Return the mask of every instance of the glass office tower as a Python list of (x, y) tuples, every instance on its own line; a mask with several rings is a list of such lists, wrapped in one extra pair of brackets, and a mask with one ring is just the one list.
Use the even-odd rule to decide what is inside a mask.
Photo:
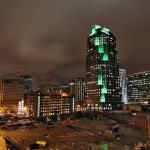
[(116, 47), (116, 39), (115, 37), (108, 28), (102, 27), (98, 25), (92, 25), (92, 30), (90, 34), (87, 39), (86, 61), (86, 72), (87, 92), (87, 97), (85, 106), (87, 110), (115, 110), (120, 109), (122, 104), (121, 99), (120, 91), (119, 76), (119, 68), (118, 51)]

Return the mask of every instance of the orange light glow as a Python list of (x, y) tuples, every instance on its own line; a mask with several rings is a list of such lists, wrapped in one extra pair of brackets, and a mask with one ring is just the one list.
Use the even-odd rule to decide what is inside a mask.
[(61, 96), (66, 97), (68, 96), (68, 93), (63, 92), (61, 95)]

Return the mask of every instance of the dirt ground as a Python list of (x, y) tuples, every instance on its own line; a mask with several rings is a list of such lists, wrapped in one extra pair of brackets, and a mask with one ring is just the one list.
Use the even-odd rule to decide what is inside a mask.
[(24, 147), (25, 148), (30, 144), (35, 143), (35, 141), (39, 140), (43, 140), (48, 142), (48, 147), (44, 149), (59, 150), (88, 150), (91, 146), (91, 150), (103, 150), (103, 148), (104, 144), (108, 144), (108, 146), (109, 150), (129, 150), (133, 148), (128, 147), (138, 141), (146, 141), (146, 131), (131, 128), (124, 125), (120, 125), (120, 129), (119, 134), (120, 136), (118, 140), (111, 140), (115, 136), (107, 129), (110, 127), (109, 122), (108, 120), (93, 120), (82, 118), (84, 119), (75, 120), (73, 124), (73, 128), (67, 127), (63, 125), (57, 125), (54, 127), (50, 129), (46, 129), (44, 125), (40, 125), (33, 129), (27, 130), (2, 131), (0, 131), (0, 136), (6, 135), (18, 141), (18, 143)]

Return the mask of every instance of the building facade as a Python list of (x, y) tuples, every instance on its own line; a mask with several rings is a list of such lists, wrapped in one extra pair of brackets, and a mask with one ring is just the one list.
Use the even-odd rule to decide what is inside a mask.
[(121, 95), (122, 101), (125, 105), (126, 104), (128, 103), (127, 90), (127, 79), (126, 70), (124, 69), (119, 69), (120, 83), (121, 91)]
[(72, 101), (73, 107), (72, 105), (73, 111), (82, 111), (82, 107), (85, 101), (86, 95), (86, 83), (84, 78), (76, 78), (72, 80), (69, 82), (69, 93), (71, 94), (69, 94), (72, 100)]
[(121, 99), (120, 91), (119, 76), (119, 66), (118, 51), (116, 47), (116, 39), (114, 35), (112, 34), (110, 30), (104, 27), (104, 28), (98, 25), (93, 25), (92, 27), (92, 31), (88, 37), (87, 41), (86, 60), (86, 72), (87, 92), (87, 97), (86, 101), (85, 106), (87, 110), (111, 110), (120, 109), (122, 104)]
[(18, 106), (19, 102), (23, 100), (24, 98), (24, 85), (22, 80), (18, 79), (4, 79), (0, 80), (0, 104), (1, 108), (2, 108), (6, 111), (8, 111), (16, 113), (18, 112)]
[(37, 91), (35, 91), (29, 95), (27, 99), (25, 104), (28, 109), (30, 116), (41, 117), (46, 117), (54, 115), (68, 114), (72, 112), (72, 103), (71, 99), (69, 95), (69, 86), (61, 84), (44, 84), (46, 85), (41, 85)]
[(37, 105), (36, 116), (39, 117), (45, 117), (55, 115), (67, 114), (71, 113), (71, 110), (70, 97), (59, 95), (61, 94), (50, 95), (46, 95), (40, 94), (42, 95), (37, 95), (37, 99), (36, 100), (37, 104), (36, 107)]
[(72, 112), (72, 105), (70, 97), (62, 92), (62, 93), (59, 94), (53, 93), (46, 94), (41, 92), (42, 91), (39, 90), (29, 93), (25, 99), (25, 102), (26, 114), (31, 117), (46, 117), (55, 115), (68, 114)]
[(146, 72), (141, 72), (128, 75), (127, 85), (128, 87), (128, 98), (129, 102), (135, 102), (150, 101), (150, 71), (144, 71)]
[(37, 97), (37, 93), (38, 95), (37, 91), (31, 91), (30, 93), (26, 93), (24, 96), (24, 108), (25, 106), (24, 114), (27, 116), (33, 117), (36, 116), (36, 109), (37, 105), (36, 107), (37, 103), (36, 105), (37, 101), (36, 103)]

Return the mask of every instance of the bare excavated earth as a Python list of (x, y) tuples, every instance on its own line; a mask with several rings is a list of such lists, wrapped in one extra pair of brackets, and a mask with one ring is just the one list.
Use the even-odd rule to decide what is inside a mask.
[(52, 150), (87, 150), (89, 146), (90, 147), (94, 150), (98, 150), (103, 149), (104, 144), (108, 144), (109, 150), (128, 150), (126, 149), (131, 150), (130, 145), (134, 145), (134, 143), (138, 141), (142, 141), (145, 142), (147, 137), (146, 132), (146, 131), (131, 128), (124, 125), (120, 125), (119, 138), (116, 140), (111, 140), (113, 139), (115, 135), (113, 135), (110, 129), (109, 120), (91, 120), (86, 118), (82, 118), (74, 121), (73, 120), (72, 127), (67, 127), (63, 125), (59, 124), (58, 123), (55, 127), (48, 129), (46, 128), (44, 124), (38, 125), (34, 128), (29, 130), (24, 130), (4, 131), (0, 131), (0, 135), (3, 136), (8, 136), (11, 138), (15, 139), (24, 149), (29, 146), (29, 144), (35, 143), (35, 141), (39, 140), (43, 140), (48, 142), (48, 146), (44, 149), (48, 149), (52, 148)]

